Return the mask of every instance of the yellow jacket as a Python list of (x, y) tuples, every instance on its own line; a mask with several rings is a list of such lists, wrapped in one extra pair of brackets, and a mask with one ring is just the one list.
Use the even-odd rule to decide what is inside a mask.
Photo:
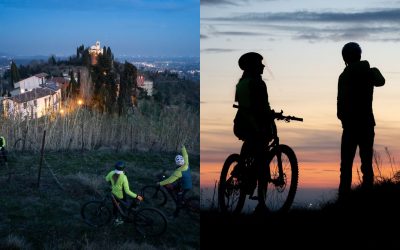
[(182, 149), (182, 154), (185, 163), (174, 171), (171, 176), (164, 180), (160, 182), (161, 187), (162, 186), (173, 183), (174, 182), (180, 178), (182, 177), (182, 171), (184, 171), (188, 170), (189, 164), (188, 155), (185, 146), (183, 146)]
[(122, 199), (123, 199), (124, 195), (123, 192), (124, 192), (128, 195), (133, 198), (137, 198), (137, 194), (136, 194), (130, 190), (129, 185), (129, 183), (127, 177), (124, 173), (120, 174), (116, 182), (115, 183), (112, 177), (115, 173), (115, 171), (113, 170), (108, 173), (106, 177), (106, 181), (110, 181), (112, 185), (112, 192), (117, 198)]

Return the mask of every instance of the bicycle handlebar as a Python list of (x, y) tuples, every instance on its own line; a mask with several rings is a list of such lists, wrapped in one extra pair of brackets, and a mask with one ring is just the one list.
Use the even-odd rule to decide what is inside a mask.
[[(290, 120), (298, 121), (303, 122), (303, 118), (301, 118), (293, 116), (284, 116), (283, 113), (282, 109), (281, 112), (276, 112), (273, 110), (272, 109), (274, 119), (280, 120), (284, 120), (286, 122), (290, 122)], [(235, 108), (238, 108), (239, 110), (239, 105), (233, 104), (234, 109)]]
[(303, 122), (303, 118), (301, 118), (293, 116), (284, 116), (283, 113), (282, 109), (281, 112), (275, 112), (273, 109), (274, 115), (274, 119), (280, 120), (284, 120), (285, 122), (289, 122), (291, 120)]

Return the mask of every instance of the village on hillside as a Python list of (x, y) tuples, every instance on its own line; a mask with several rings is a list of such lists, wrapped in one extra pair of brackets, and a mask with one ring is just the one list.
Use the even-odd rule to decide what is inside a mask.
[[(91, 99), (94, 91), (92, 85), (89, 72), (87, 67), (79, 65), (69, 65), (65, 66), (55, 66), (56, 74), (53, 75), (43, 72), (38, 73), (23, 79), (13, 82), (12, 87), (7, 89), (2, 86), (0, 100), (0, 116), (4, 118), (11, 118), (36, 119), (44, 116), (62, 114), (67, 109), (84, 103)], [(143, 91), (148, 96), (152, 96), (153, 90), (153, 81), (147, 78), (142, 74), (137, 74), (135, 81), (134, 86)], [(88, 65), (95, 66), (98, 64), (99, 57), (106, 53), (98, 40), (96, 44), (86, 49), (90, 57), (88, 59)], [(120, 94), (120, 79), (118, 75), (115, 84), (116, 99)], [(82, 61), (84, 61), (82, 47), (76, 57), (82, 56)], [(73, 84), (77, 84), (78, 90), (74, 90)], [(135, 105), (135, 100), (132, 100), (131, 104)], [(136, 98), (137, 92), (132, 98)], [(53, 65), (56, 64), (54, 57)], [(103, 73), (106, 74), (106, 69)], [(78, 93), (73, 94), (74, 91)]]

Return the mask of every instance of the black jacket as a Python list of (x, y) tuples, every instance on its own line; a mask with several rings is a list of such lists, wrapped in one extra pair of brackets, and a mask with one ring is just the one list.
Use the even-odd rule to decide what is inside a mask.
[(260, 137), (271, 136), (271, 131), (272, 115), (270, 106), (268, 100), (267, 86), (260, 76), (244, 75), (236, 86), (235, 102), (236, 100), (240, 106), (234, 120), (235, 125), (234, 130), (236, 136), (240, 138), (245, 138), (249, 136), (262, 136)]
[(338, 85), (337, 108), (337, 117), (341, 120), (343, 128), (352, 127), (358, 127), (375, 126), (375, 121), (372, 106), (374, 86), (383, 86), (385, 83), (385, 79), (377, 68), (370, 68), (368, 61), (359, 61), (348, 65), (344, 70), (339, 77)]

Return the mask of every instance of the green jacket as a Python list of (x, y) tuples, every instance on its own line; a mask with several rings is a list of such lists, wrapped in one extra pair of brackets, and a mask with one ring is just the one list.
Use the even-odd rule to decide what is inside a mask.
[(136, 194), (130, 190), (129, 185), (129, 183), (127, 177), (124, 173), (120, 174), (116, 182), (115, 183), (112, 177), (115, 173), (115, 171), (113, 170), (108, 173), (106, 177), (106, 181), (110, 181), (112, 185), (112, 192), (117, 198), (122, 199), (123, 199), (124, 195), (124, 192), (128, 195), (133, 198), (137, 198), (137, 194)]
[(5, 138), (2, 136), (0, 136), (0, 149), (4, 147), (4, 149), (6, 145), (6, 141)]
[(183, 146), (182, 149), (182, 154), (185, 163), (174, 171), (171, 176), (164, 180), (160, 182), (161, 187), (162, 186), (173, 183), (182, 177), (182, 172), (188, 170), (189, 165), (189, 161), (187, 152), (185, 146)]

